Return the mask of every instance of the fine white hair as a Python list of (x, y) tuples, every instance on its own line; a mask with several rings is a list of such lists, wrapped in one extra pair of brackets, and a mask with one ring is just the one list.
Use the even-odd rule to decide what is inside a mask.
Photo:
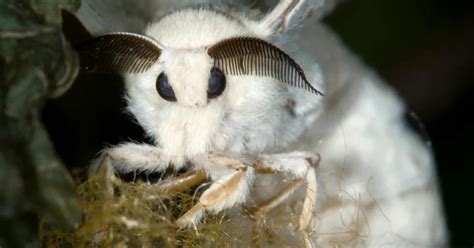
[[(321, 162), (317, 170), (318, 182), (322, 189), (318, 195), (320, 199), (316, 220), (312, 224), (317, 233), (312, 242), (323, 247), (335, 244), (363, 244), (369, 247), (439, 247), (447, 244), (447, 233), (438, 191), (433, 156), (429, 148), (404, 122), (405, 107), (400, 98), (374, 71), (366, 66), (344, 46), (333, 32), (317, 20), (335, 6), (337, 0), (282, 1), (271, 11), (263, 15), (249, 10), (249, 4), (231, 1), (235, 6), (229, 9), (223, 4), (216, 7), (209, 6), (210, 1), (198, 1), (206, 7), (196, 7), (197, 3), (168, 1), (154, 2), (146, 9), (142, 9), (142, 1), (84, 1), (78, 15), (93, 33), (116, 31), (136, 31), (153, 38), (165, 47), (157, 63), (144, 73), (126, 75), (128, 109), (163, 151), (165, 156), (178, 168), (210, 150), (241, 156), (255, 157), (270, 153), (287, 153), (303, 151), (321, 154)], [(300, 65), (311, 85), (324, 93), (323, 97), (287, 85), (274, 78), (251, 75), (226, 75), (227, 85), (221, 97), (211, 100), (207, 99), (206, 88), (213, 60), (206, 51), (208, 47), (231, 37), (254, 37), (265, 40), (282, 49)], [(264, 199), (274, 191), (275, 179), (256, 175), (252, 172), (239, 187), (246, 194), (234, 195), (231, 203), (242, 202), (250, 190), (250, 181), (259, 185), (251, 192), (254, 200)], [(156, 91), (156, 78), (163, 72), (167, 74), (178, 101), (172, 102), (160, 98)], [(308, 170), (298, 162), (292, 164), (290, 156), (263, 157), (275, 161), (275, 168), (288, 171), (300, 177)], [(107, 24), (93, 13), (104, 11), (103, 2), (112, 4), (108, 8), (116, 9), (117, 13), (109, 12), (114, 27)], [(233, 174), (207, 172), (216, 182), (227, 181)], [(257, 6), (268, 6), (276, 1), (256, 1)], [(129, 22), (121, 12), (124, 5), (131, 16)], [(279, 8), (286, 16), (282, 17), (276, 12)], [(210, 170), (206, 165), (200, 169)], [(222, 204), (215, 209), (224, 208)]]

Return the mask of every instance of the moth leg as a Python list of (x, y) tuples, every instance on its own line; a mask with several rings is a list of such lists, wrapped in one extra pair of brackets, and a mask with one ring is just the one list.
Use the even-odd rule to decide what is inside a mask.
[[(176, 221), (177, 225), (182, 227), (194, 225), (200, 220), (205, 211), (216, 213), (240, 203), (244, 202), (249, 190), (249, 186), (253, 181), (253, 168), (247, 166), (241, 163), (238, 168), (231, 170), (233, 172), (214, 181), (211, 185), (201, 196), (198, 203)], [(237, 167), (233, 163), (232, 168)]]
[(314, 215), (317, 201), (317, 180), (315, 168), (312, 165), (308, 170), (306, 177), (307, 186), (306, 187), (306, 191), (301, 214), (297, 230), (302, 231), (306, 230), (308, 226), (309, 226)]
[(91, 169), (91, 173), (101, 179), (100, 184), (101, 182), (101, 185), (105, 190), (108, 194), (112, 195), (114, 191), (113, 187), (113, 183), (116, 179), (113, 172), (113, 168), (110, 157), (109, 156), (101, 155), (93, 164), (91, 168), (94, 168), (94, 170)]
[[(297, 231), (304, 231), (310, 224), (315, 212), (317, 192), (317, 188), (316, 173), (315, 169), (319, 163), (320, 159), (319, 155), (315, 155), (307, 153), (297, 152), (292, 153), (268, 155), (262, 155), (261, 159), (254, 161), (254, 166), (256, 173), (264, 174), (273, 173), (290, 173), (296, 176), (297, 179), (290, 184), (271, 198), (258, 206), (253, 216), (256, 220), (253, 238), (254, 243), (258, 241), (260, 231), (264, 222), (264, 218), (269, 211), (279, 205), (285, 200), (299, 187), (306, 181), (306, 191), (301, 214), (298, 223)], [(304, 240), (307, 245), (311, 243), (305, 234)]]
[(279, 205), (289, 197), (290, 197), (292, 193), (302, 185), (303, 181), (302, 179), (297, 179), (289, 184), (275, 195), (269, 199), (261, 203), (257, 206), (256, 210), (252, 215), (255, 221), (252, 238), (252, 242), (255, 246), (257, 244), (260, 236), (260, 232), (262, 228), (265, 221), (266, 214), (272, 209)]
[(162, 182), (158, 183), (157, 188), (161, 191), (169, 192), (172, 193), (177, 192), (181, 192), (185, 190), (193, 187), (203, 182), (207, 179), (207, 175), (201, 170), (195, 170), (197, 171), (192, 171), (176, 177), (164, 180)]
[(115, 172), (126, 173), (140, 171), (148, 171), (152, 172), (165, 170), (169, 165), (169, 158), (165, 157), (160, 148), (146, 144), (126, 143), (114, 147), (108, 148), (101, 152), (100, 156), (92, 163), (90, 170), (90, 174), (98, 175), (99, 177), (104, 179), (104, 186), (107, 192), (113, 194), (113, 182), (120, 179), (115, 178)]

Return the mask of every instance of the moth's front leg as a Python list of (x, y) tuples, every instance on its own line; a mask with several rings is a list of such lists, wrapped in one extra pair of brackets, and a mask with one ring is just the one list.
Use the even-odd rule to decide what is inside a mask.
[[(177, 220), (178, 226), (189, 226), (197, 223), (205, 212), (217, 213), (242, 203), (246, 200), (254, 180), (254, 169), (243, 162), (235, 159), (223, 156), (210, 152), (209, 154), (201, 156), (198, 158), (194, 159), (193, 163), (204, 169), (206, 172), (210, 173), (209, 177), (214, 181), (211, 185), (201, 196), (198, 203), (192, 208)], [(212, 173), (217, 171), (217, 173)]]
[(124, 173), (145, 171), (149, 172), (164, 171), (169, 165), (170, 159), (164, 155), (161, 148), (147, 144), (126, 143), (103, 150), (98, 158), (92, 163), (90, 172), (104, 179), (105, 183), (105, 187), (108, 192), (113, 193), (112, 181), (114, 178), (114, 172)]
[[(304, 231), (309, 225), (315, 214), (316, 201), (317, 197), (317, 187), (316, 168), (320, 161), (320, 156), (315, 154), (304, 152), (292, 152), (290, 153), (272, 154), (262, 155), (254, 162), (253, 166), (256, 172), (261, 174), (276, 173), (288, 173), (294, 175), (295, 179), (280, 191), (273, 196), (258, 205), (253, 215), (255, 221), (253, 241), (255, 244), (258, 243), (259, 235), (267, 213), (272, 209), (276, 207), (283, 202), (297, 189), (303, 185), (307, 186), (298, 225), (297, 231)], [(304, 235), (305, 247), (311, 247), (309, 238)]]

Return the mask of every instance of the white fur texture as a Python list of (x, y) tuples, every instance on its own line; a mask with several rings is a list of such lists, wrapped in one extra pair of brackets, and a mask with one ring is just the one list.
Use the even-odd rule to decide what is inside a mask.
[(312, 153), (306, 152), (289, 152), (291, 153), (269, 154), (263, 154), (259, 156), (259, 158), (264, 167), (272, 168), (273, 170), (278, 171), (286, 172), (291, 174), (298, 178), (305, 178), (308, 172), (309, 167), (311, 166), (308, 161), (309, 158), (314, 161), (318, 161), (318, 157)]
[[(158, 143), (177, 166), (182, 165), (186, 160), (212, 149), (239, 154), (254, 154), (282, 149), (289, 143), (295, 141), (303, 130), (297, 126), (304, 126), (304, 115), (293, 116), (290, 112), (285, 110), (287, 104), (292, 98), (284, 84), (272, 78), (249, 76), (227, 76), (227, 86), (222, 96), (208, 102), (206, 97), (207, 83), (212, 60), (203, 49), (224, 39), (239, 36), (259, 36), (240, 21), (208, 9), (188, 9), (175, 12), (156, 23), (150, 24), (145, 33), (151, 36), (167, 47), (163, 52), (156, 66), (145, 73), (127, 76), (127, 87), (130, 110), (147, 131)], [(157, 76), (163, 71), (166, 73), (178, 99), (177, 103), (171, 103), (160, 98), (155, 88)], [(312, 101), (320, 101), (320, 97), (312, 95)]]
[(124, 143), (125, 144), (118, 145), (111, 148), (104, 149), (98, 159), (90, 166), (91, 172), (97, 171), (101, 165), (107, 155), (113, 162), (114, 169), (123, 173), (147, 171), (145, 172), (164, 171), (169, 165), (170, 159), (165, 156), (160, 148), (146, 144)]
[[(125, 76), (130, 111), (162, 150), (164, 159), (170, 160), (179, 168), (187, 161), (205, 157), (210, 148), (226, 154), (237, 154), (243, 157), (256, 157), (264, 153), (304, 151), (321, 154), (321, 163), (318, 169), (319, 205), (313, 228), (316, 234), (312, 240), (317, 246), (412, 247), (441, 247), (447, 244), (447, 236), (442, 208), (438, 193), (433, 157), (428, 147), (404, 124), (403, 115), (405, 109), (399, 97), (376, 75), (347, 50), (334, 34), (323, 25), (314, 21), (293, 30), (287, 29), (282, 33), (263, 29), (253, 12), (243, 7), (241, 12), (221, 7), (216, 10), (199, 8), (178, 10), (148, 25), (144, 33), (156, 39), (167, 47), (158, 63), (146, 73)], [(212, 61), (204, 52), (206, 48), (223, 39), (236, 36), (251, 36), (263, 38), (282, 48), (300, 64), (312, 85), (326, 93), (323, 98), (287, 86), (271, 78), (248, 76), (227, 76), (227, 87), (220, 97), (209, 101), (205, 98), (206, 82)], [(264, 176), (254, 179), (260, 187), (254, 187), (253, 198), (262, 200), (271, 195), (282, 183), (277, 177)], [(156, 90), (156, 79), (163, 70), (167, 73), (178, 98), (176, 103), (162, 100)], [(218, 169), (216, 164), (203, 162), (199, 165), (218, 183), (231, 176), (229, 169)], [(286, 163), (274, 163), (278, 168), (290, 170), (298, 176), (303, 174), (303, 166)], [(312, 0), (307, 2), (318, 10), (323, 10), (337, 1)], [(242, 184), (244, 193), (231, 202), (238, 202), (246, 196), (248, 184)], [(307, 13), (294, 13), (295, 17), (304, 17)], [(287, 20), (295, 27), (294, 20)], [(306, 12), (310, 8), (299, 8)], [(186, 5), (180, 2), (176, 7)]]

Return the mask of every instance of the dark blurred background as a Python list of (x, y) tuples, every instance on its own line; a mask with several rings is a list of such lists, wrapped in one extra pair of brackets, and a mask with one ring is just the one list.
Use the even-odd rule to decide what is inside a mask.
[[(432, 142), (438, 166), (438, 171), (450, 234), (452, 247), (474, 247), (474, 192), (474, 145), (474, 121), (472, 117), (474, 105), (474, 1), (412, 0), (347, 0), (325, 20), (364, 61), (379, 72), (399, 93), (405, 100), (410, 110), (416, 113), (421, 121), (415, 124), (417, 129), (423, 129), (421, 122), (425, 127), (426, 135)], [(75, 172), (80, 174), (84, 167), (104, 145), (117, 143), (128, 140), (146, 140), (140, 127), (133, 123), (124, 111), (125, 104), (121, 98), (123, 86), (119, 77), (104, 75), (80, 75), (76, 83), (68, 93), (60, 98), (49, 102), (44, 111), (43, 119), (60, 155)], [(78, 31), (79, 27), (67, 17), (65, 27)], [(81, 32), (73, 32), (73, 36)]]

